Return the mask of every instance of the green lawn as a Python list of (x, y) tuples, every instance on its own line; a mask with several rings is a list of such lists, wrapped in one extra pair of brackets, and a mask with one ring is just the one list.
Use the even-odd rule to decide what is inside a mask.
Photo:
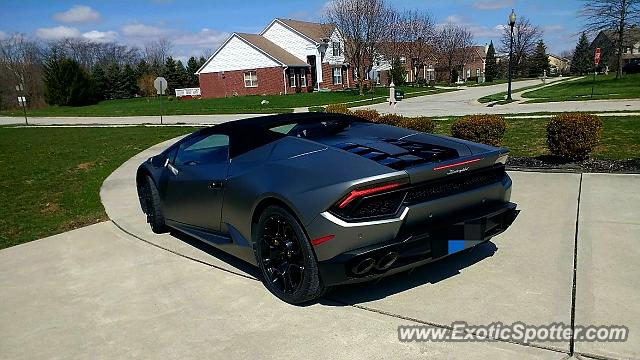
[[(578, 80), (564, 82), (537, 90), (526, 92), (521, 95), (525, 98), (533, 99), (526, 102), (547, 102), (568, 101), (598, 99), (615, 99), (640, 98), (640, 74), (625, 75), (619, 80), (615, 80), (615, 74), (612, 73), (608, 75), (597, 75), (594, 83), (592, 75)], [(595, 94), (591, 97), (592, 84)]]
[[(603, 134), (600, 144), (592, 155), (594, 158), (607, 159), (621, 159), (640, 158), (640, 116), (628, 116), (626, 117), (601, 117), (604, 124)], [(511, 156), (526, 157), (533, 157), (548, 154), (546, 147), (546, 125), (550, 119), (506, 119), (508, 126), (502, 145), (509, 148)], [(451, 124), (455, 121), (455, 117), (445, 120), (435, 121), (436, 126), (435, 133), (451, 135)]]
[[(362, 100), (366, 101), (361, 103), (353, 103), (353, 106), (384, 102), (389, 93), (388, 88), (380, 87), (362, 96), (355, 90), (291, 94), (285, 95), (251, 96), (234, 97), (218, 99), (173, 100), (154, 98), (142, 98), (119, 100), (107, 100), (94, 105), (78, 107), (64, 107), (54, 106), (37, 109), (28, 109), (28, 115), (33, 117), (46, 116), (77, 116), (81, 117), (100, 116), (108, 117), (113, 116), (131, 116), (158, 115), (162, 104), (164, 115), (196, 115), (246, 113), (278, 113), (291, 112), (293, 108), (325, 105), (335, 103), (347, 103)], [(449, 90), (411, 87), (396, 87), (405, 91), (406, 97), (434, 94)], [(22, 116), (22, 109), (0, 111), (0, 116)], [(261, 105), (262, 100), (268, 100), (269, 104)]]
[(101, 221), (108, 220), (99, 198), (99, 190), (104, 179), (127, 159), (156, 143), (193, 131), (193, 128), (183, 127), (73, 128), (19, 128), (1, 127), (0, 135), (0, 187), (0, 249)]

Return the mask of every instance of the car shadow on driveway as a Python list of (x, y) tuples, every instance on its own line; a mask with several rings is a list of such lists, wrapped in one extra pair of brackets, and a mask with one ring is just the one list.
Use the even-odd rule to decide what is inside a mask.
[(492, 256), (497, 252), (498, 248), (493, 242), (489, 241), (479, 245), (467, 251), (461, 252), (411, 270), (383, 278), (377, 281), (338, 286), (320, 300), (320, 304), (332, 306), (346, 306), (378, 300), (402, 292), (427, 284), (435, 284), (460, 274), (461, 270)]

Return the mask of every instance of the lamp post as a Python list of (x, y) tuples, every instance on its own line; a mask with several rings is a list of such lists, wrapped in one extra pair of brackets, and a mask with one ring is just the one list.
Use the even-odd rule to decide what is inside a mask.
[(516, 15), (513, 9), (508, 18), (509, 22), (510, 30), (510, 52), (509, 56), (508, 79), (508, 88), (507, 101), (512, 101), (512, 68), (513, 46), (513, 31), (516, 20)]

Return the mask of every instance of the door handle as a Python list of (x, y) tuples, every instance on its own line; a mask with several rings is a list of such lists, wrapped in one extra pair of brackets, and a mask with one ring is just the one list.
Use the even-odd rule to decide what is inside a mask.
[(208, 189), (217, 189), (222, 188), (223, 182), (222, 180), (215, 180), (211, 182), (208, 187), (210, 188)]

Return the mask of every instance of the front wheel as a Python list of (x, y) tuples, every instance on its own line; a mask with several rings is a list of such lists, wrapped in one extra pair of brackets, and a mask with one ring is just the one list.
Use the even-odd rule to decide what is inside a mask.
[(259, 219), (257, 231), (255, 237), (257, 261), (263, 276), (263, 282), (266, 288), (279, 298), (288, 303), (295, 304), (306, 302), (319, 298), (324, 294), (325, 288), (320, 278), (317, 262), (309, 241), (306, 236), (301, 226), (293, 215), (286, 210), (278, 206), (270, 206), (264, 210)]
[(153, 180), (149, 176), (145, 176), (142, 184), (141, 193), (141, 199), (144, 203), (143, 209), (147, 217), (147, 221), (150, 225), (153, 232), (156, 233), (164, 233), (168, 231), (165, 221), (160, 196)]

